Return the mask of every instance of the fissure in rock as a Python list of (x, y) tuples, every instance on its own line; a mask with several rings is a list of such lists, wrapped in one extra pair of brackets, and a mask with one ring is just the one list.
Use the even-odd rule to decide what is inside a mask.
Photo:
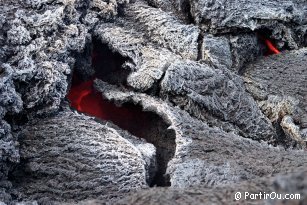
[(121, 85), (125, 85), (125, 81), (128, 74), (128, 70), (123, 69), (122, 66), (127, 59), (123, 58), (120, 54), (112, 52), (107, 46), (94, 41), (92, 56), (92, 66), (96, 72), (89, 80), (82, 82), (82, 76), (74, 75), (72, 85), (67, 97), (69, 99), (71, 107), (72, 107), (80, 112), (99, 118), (99, 119), (111, 121), (121, 128), (140, 138), (144, 139), (148, 142), (153, 144), (156, 148), (156, 157), (157, 165), (156, 172), (148, 178), (152, 179), (147, 183), (151, 186), (170, 186), (170, 182), (169, 177), (165, 174), (167, 169), (167, 165), (174, 155), (176, 147), (174, 130), (168, 128), (170, 125), (163, 120), (160, 116), (155, 113), (144, 111), (140, 105), (136, 105), (132, 103), (123, 103), (120, 107), (102, 97), (102, 94), (95, 90), (93, 83), (96, 78), (100, 79), (111, 84)]

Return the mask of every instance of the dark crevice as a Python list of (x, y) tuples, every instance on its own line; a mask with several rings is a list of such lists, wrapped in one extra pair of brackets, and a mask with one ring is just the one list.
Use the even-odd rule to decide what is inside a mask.
[(291, 149), (295, 148), (299, 148), (299, 144), (295, 141), (286, 135), (282, 128), (280, 124), (281, 124), (281, 119), (280, 119), (276, 121), (272, 123), (272, 124), (276, 131), (277, 137), (277, 141), (272, 144), (272, 145), (276, 146), (281, 145), (287, 149), (291, 148)]
[[(80, 52), (73, 52), (72, 54), (75, 59), (76, 59), (75, 63), (73, 67), (73, 73), (78, 77), (80, 81), (85, 81), (89, 80), (93, 76), (95, 72), (93, 68), (91, 67), (91, 63), (92, 43), (92, 38), (87, 36), (83, 52), (79, 53)], [(75, 80), (74, 83), (76, 80), (75, 78)]]
[[(123, 68), (123, 64), (129, 59), (123, 57), (118, 53), (112, 51), (107, 45), (102, 43), (98, 40), (94, 38), (92, 45), (92, 55), (91, 62), (95, 72), (90, 78), (90, 80), (84, 82), (84, 69), (75, 68), (70, 91), (67, 95), (72, 107), (79, 111), (88, 115), (94, 116), (98, 119), (110, 121), (122, 129), (126, 130), (135, 136), (144, 139), (156, 147), (156, 166), (152, 166), (152, 170), (148, 170), (149, 175), (148, 186), (170, 186), (170, 180), (166, 173), (168, 162), (173, 158), (176, 147), (175, 137), (176, 137), (174, 130), (167, 128), (171, 125), (166, 122), (160, 116), (153, 112), (143, 111), (142, 106), (131, 103), (123, 103), (120, 107), (116, 105), (116, 103), (104, 99), (100, 93), (94, 89), (93, 83), (93, 79), (97, 78), (109, 83), (127, 87), (126, 80), (130, 71)], [(82, 101), (74, 100), (84, 93), (88, 93), (82, 99)], [(80, 65), (80, 63), (76, 63), (76, 65)]]
[(187, 18), (188, 24), (196, 24), (194, 19), (192, 15), (191, 6), (190, 1), (188, 0), (184, 0), (181, 4), (180, 6), (183, 13), (186, 14)]
[(268, 47), (265, 42), (265, 40), (269, 40), (274, 46), (275, 44), (276, 46), (277, 42), (276, 40), (272, 38), (272, 30), (271, 30), (267, 28), (261, 28), (256, 31), (256, 34), (263, 49), (263, 55), (266, 56), (274, 54), (275, 53), (272, 53)]
[[(170, 125), (164, 121), (161, 117), (156, 114), (152, 112), (143, 112), (141, 105), (135, 105), (132, 103), (124, 103), (121, 107), (117, 107), (115, 104), (105, 100), (106, 105), (106, 119), (112, 122), (121, 128), (128, 131), (135, 136), (144, 139), (148, 142), (152, 144), (156, 147), (156, 171), (153, 176), (149, 176), (150, 181), (148, 182), (150, 186), (171, 186), (169, 176), (165, 175), (168, 163), (173, 157), (175, 152), (176, 147), (175, 138), (176, 136), (174, 130), (168, 128)], [(150, 170), (149, 173), (153, 173)]]
[(170, 65), (167, 65), (165, 70), (162, 75), (160, 79), (158, 79), (156, 83), (151, 87), (153, 88), (151, 88), (145, 92), (147, 94), (153, 96), (159, 96), (161, 92), (161, 84), (165, 76), (166, 72), (166, 71)]
[(90, 0), (85, 0), (87, 1), (78, 2), (80, 3), (76, 5), (80, 5), (75, 9), (82, 14), (80, 15), (79, 19), (82, 23), (82, 19), (84, 19), (85, 15), (86, 17), (87, 11), (88, 9), (90, 4)]
[(123, 68), (123, 64), (130, 59), (123, 57), (119, 53), (115, 52), (114, 52), (109, 48), (107, 44), (103, 44), (99, 39), (94, 38), (93, 40), (92, 61), (92, 67), (94, 68), (95, 72), (95, 77), (100, 79), (111, 84), (122, 85), (128, 86), (126, 80), (130, 72), (130, 70), (126, 69)]
[(202, 32), (200, 32), (197, 40), (198, 44), (198, 52), (197, 61), (201, 60), (202, 58), (202, 54), (203, 50), (202, 50), (204, 35)]

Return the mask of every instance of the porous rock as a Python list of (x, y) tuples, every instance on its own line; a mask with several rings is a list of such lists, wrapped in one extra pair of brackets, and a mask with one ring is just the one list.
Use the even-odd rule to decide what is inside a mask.
[(159, 9), (151, 7), (140, 1), (138, 1), (135, 3), (130, 5), (125, 9), (127, 17), (135, 22), (134, 28), (135, 27), (143, 31), (147, 38), (162, 47), (168, 48), (173, 52), (181, 56), (186, 59), (196, 60), (198, 56), (198, 40), (200, 31), (197, 26), (193, 25), (192, 24), (188, 25), (181, 21), (170, 13), (164, 12)]
[(208, 36), (204, 36), (202, 46), (202, 56), (201, 54), (202, 59), (208, 62), (212, 62), (216, 67), (220, 67), (224, 66), (229, 69), (232, 67), (232, 59), (229, 40), (225, 37), (215, 37), (211, 35), (206, 35)]
[(140, 33), (134, 30), (119, 26), (115, 26), (111, 24), (103, 25), (99, 26), (95, 32), (98, 37), (102, 42), (110, 46), (113, 50), (130, 59), (126, 66), (133, 71), (128, 75), (127, 81), (128, 85), (139, 91), (146, 91), (153, 87), (162, 77), (165, 71), (168, 67), (172, 61), (182, 58), (180, 56), (175, 54), (164, 48), (157, 48), (153, 45), (146, 42), (146, 38)]
[(275, 175), (279, 173), (288, 172), (292, 172), (297, 169), (302, 168), (306, 166), (306, 155), (304, 151), (290, 150), (286, 150), (281, 147), (274, 147), (267, 144), (243, 138), (235, 134), (227, 133), (216, 127), (210, 127), (205, 123), (197, 119), (192, 117), (186, 112), (180, 109), (158, 99), (147, 95), (121, 89), (97, 79), (95, 87), (107, 99), (115, 102), (119, 104), (123, 104), (128, 102), (141, 105), (144, 111), (154, 112), (170, 124), (169, 128), (175, 131), (176, 137), (173, 143), (176, 143), (176, 149), (172, 159), (168, 162), (168, 166), (165, 174), (170, 176), (171, 187), (176, 188), (182, 188), (197, 185), (212, 187), (224, 184), (238, 183), (247, 180), (256, 179), (260, 177)]
[(244, 85), (237, 75), (233, 74), (226, 69), (214, 69), (207, 65), (189, 61), (177, 61), (170, 65), (161, 83), (161, 95), (166, 96), (170, 101), (186, 110), (194, 116), (200, 119), (205, 120), (210, 119), (206, 116), (211, 115), (223, 121), (230, 122), (234, 124), (243, 136), (254, 139), (270, 140), (274, 136), (274, 132), (272, 126), (266, 117), (261, 112), (252, 98), (249, 94), (245, 92)]
[[(35, 0), (5, 0), (0, 2), (0, 94), (0, 139), (2, 143), (0, 145), (1, 154), (0, 161), (1, 166), (0, 189), (3, 190), (10, 187), (6, 181), (8, 169), (8, 163), (17, 163), (19, 160), (18, 143), (16, 138), (11, 133), (11, 126), (18, 113), (22, 113), (16, 118), (25, 120), (38, 115), (43, 115), (50, 114), (57, 111), (61, 102), (66, 96), (68, 88), (68, 80), (71, 76), (71, 72), (75, 61), (74, 57), (78, 53), (83, 53), (84, 48), (89, 39), (88, 30), (90, 30), (92, 25), (85, 25), (80, 23), (81, 18), (83, 20), (86, 12), (90, 12), (92, 7), (88, 9), (83, 10), (87, 3), (85, 1), (63, 0), (58, 0), (54, 1), (46, 0), (39, 1)], [(4, 192), (1, 192), (1, 196), (0, 201), (7, 201), (7, 197), (2, 197)], [(126, 2), (122, 1), (118, 4), (123, 4)], [(114, 5), (115, 11), (118, 5)]]
[(199, 0), (195, 1), (189, 1), (191, 6), (191, 14), (193, 17), (195, 22), (201, 26), (203, 30), (206, 30), (214, 33), (227, 32), (234, 32), (237, 30), (251, 30), (253, 31), (265, 28), (272, 31), (272, 36), (282, 41), (287, 41), (292, 48), (297, 48), (297, 43), (295, 40), (296, 36), (293, 27), (297, 25), (306, 25), (306, 3), (302, 0), (288, 0), (284, 1), (276, 0), (272, 1), (268, 0), (262, 1), (247, 0), (233, 1)]
[[(132, 195), (120, 200), (115, 203), (117, 205), (136, 205), (147, 204), (151, 205), (156, 204), (165, 204), (169, 205), (176, 204), (180, 205), (197, 204), (215, 204), (219, 205), (228, 204), (235, 205), (242, 204), (256, 204), (260, 205), (264, 204), (269, 205), (293, 205), (306, 203), (307, 198), (306, 187), (307, 186), (306, 181), (307, 178), (306, 171), (300, 171), (290, 174), (279, 175), (275, 177), (262, 178), (248, 182), (228, 185), (222, 185), (212, 189), (209, 189), (205, 187), (196, 186), (185, 189), (180, 189), (158, 188), (137, 192)], [(278, 194), (278, 198), (280, 196), (284, 197), (287, 193), (289, 198), (291, 194), (299, 194), (300, 198), (298, 199), (287, 200), (277, 199), (270, 199), (269, 195), (265, 198), (264, 194), (269, 194), (273, 197), (276, 196), (274, 193)], [(237, 201), (235, 198), (236, 193), (240, 193), (241, 198)], [(102, 204), (102, 202), (97, 201), (96, 204)]]
[(200, 60), (210, 64), (212, 64), (219, 68), (223, 66), (231, 70), (236, 73), (241, 74), (241, 71), (247, 63), (254, 61), (255, 59), (263, 53), (263, 47), (256, 34), (248, 33), (243, 33), (243, 34), (216, 36), (209, 34), (204, 35), (202, 40), (200, 52)]
[[(269, 117), (272, 122), (280, 123), (284, 117), (292, 117), (294, 122), (298, 125), (300, 125), (300, 129), (306, 128), (305, 124), (307, 113), (307, 103), (306, 99), (307, 93), (307, 78), (306, 74), (307, 70), (306, 65), (306, 59), (307, 51), (305, 48), (294, 51), (282, 53), (283, 54), (261, 58), (254, 63), (252, 63), (245, 68), (244, 78), (247, 89), (258, 102), (259, 105), (265, 114)], [(292, 133), (288, 133), (294, 140), (302, 137)]]
[[(21, 162), (18, 166), (17, 170), (11, 174), (15, 190), (18, 196), (18, 200), (37, 200), (40, 204), (49, 203), (56, 201), (62, 202), (66, 201), (75, 202), (84, 199), (98, 198), (111, 199), (147, 186), (149, 168), (155, 166), (155, 147), (125, 132), (119, 132), (106, 124), (96, 122), (93, 118), (67, 110), (56, 115), (57, 116), (32, 121), (23, 127), (18, 135), (20, 139), (20, 148)], [(143, 147), (139, 150), (137, 147)]]
[(19, 112), (22, 108), (22, 102), (19, 94), (16, 92), (12, 77), (13, 73), (12, 69), (9, 65), (5, 64), (0, 64), (0, 200), (7, 201), (11, 200), (11, 197), (5, 192), (11, 188), (11, 183), (7, 179), (7, 175), (11, 164), (19, 162), (19, 158), (18, 141), (16, 137), (12, 135), (11, 130), (11, 126), (2, 118), (7, 114), (15, 114)]

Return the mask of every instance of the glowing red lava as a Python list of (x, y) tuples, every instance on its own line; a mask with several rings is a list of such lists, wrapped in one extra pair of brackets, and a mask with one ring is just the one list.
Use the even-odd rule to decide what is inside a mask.
[(93, 84), (94, 80), (90, 80), (79, 84), (74, 82), (67, 96), (70, 102), (70, 106), (81, 112), (99, 118), (103, 120), (109, 120), (117, 124), (121, 128), (129, 131), (134, 134), (138, 134), (142, 135), (142, 128), (146, 128), (152, 119), (152, 117), (146, 112), (142, 111), (141, 106), (131, 105), (126, 105), (122, 107), (118, 107), (113, 103), (103, 98), (101, 93), (95, 90)]
[(270, 40), (266, 39), (264, 39), (264, 41), (268, 49), (268, 55), (273, 54), (280, 54), (280, 52), (273, 44)]

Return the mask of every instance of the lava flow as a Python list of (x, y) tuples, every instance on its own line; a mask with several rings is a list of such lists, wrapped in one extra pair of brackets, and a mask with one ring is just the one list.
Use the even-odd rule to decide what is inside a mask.
[(280, 54), (280, 52), (273, 44), (269, 39), (264, 39), (264, 41), (268, 49), (268, 53), (267, 53), (268, 55), (275, 54)]
[(265, 44), (267, 48), (267, 52), (265, 53), (266, 57), (267, 55), (280, 54), (280, 52), (272, 42), (272, 41), (260, 34), (258, 34), (258, 36), (263, 43)]
[(146, 128), (150, 122), (152, 117), (147, 113), (142, 111), (141, 107), (139, 106), (129, 104), (121, 107), (116, 106), (115, 104), (106, 100), (102, 96), (102, 94), (95, 90), (93, 84), (94, 80), (90, 80), (88, 81), (79, 83), (73, 82), (72, 86), (67, 96), (70, 102), (71, 106), (80, 112), (99, 118), (103, 120), (109, 120), (113, 122), (122, 128), (129, 131), (133, 134), (141, 135), (143, 131), (139, 128)]

